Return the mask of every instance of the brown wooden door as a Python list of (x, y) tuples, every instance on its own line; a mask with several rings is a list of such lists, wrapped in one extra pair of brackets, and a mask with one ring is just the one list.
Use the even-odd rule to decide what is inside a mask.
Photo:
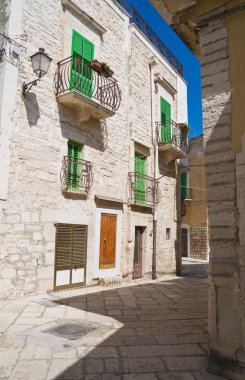
[(117, 219), (117, 215), (111, 214), (101, 214), (101, 218), (100, 239), (100, 248), (99, 269), (106, 269), (115, 268), (116, 256), (116, 235)]
[(142, 261), (143, 241), (143, 228), (141, 227), (135, 227), (135, 241), (134, 252), (133, 271), (133, 279), (141, 278), (142, 276)]
[(182, 228), (181, 231), (181, 247), (182, 257), (188, 257), (188, 230), (186, 228)]

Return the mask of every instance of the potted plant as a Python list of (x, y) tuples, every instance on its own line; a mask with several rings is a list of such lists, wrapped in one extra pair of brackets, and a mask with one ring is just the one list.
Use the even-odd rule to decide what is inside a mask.
[(113, 72), (108, 64), (104, 62), (101, 63), (102, 67), (102, 73), (106, 76), (110, 77), (112, 76), (114, 72)]
[(90, 61), (89, 65), (94, 71), (101, 72), (102, 70), (101, 64), (98, 60), (94, 59), (95, 60)]
[(190, 129), (188, 124), (186, 122), (184, 123), (178, 123), (178, 126), (181, 131), (182, 132), (186, 135), (188, 134)]
[(93, 70), (102, 74), (107, 77), (111, 77), (113, 74), (113, 72), (108, 64), (104, 62), (99, 62), (98, 60), (94, 59), (89, 64), (89, 65)]
[(187, 142), (187, 136), (189, 132), (190, 129), (188, 124), (186, 122), (184, 123), (179, 123), (178, 126), (181, 132), (181, 143), (184, 144)]

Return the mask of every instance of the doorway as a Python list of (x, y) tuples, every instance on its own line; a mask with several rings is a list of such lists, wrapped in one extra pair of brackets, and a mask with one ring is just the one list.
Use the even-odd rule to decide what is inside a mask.
[(135, 239), (134, 252), (133, 269), (132, 279), (137, 279), (142, 278), (142, 267), (143, 247), (143, 237), (144, 227), (136, 226), (135, 229)]
[(56, 235), (55, 258), (54, 290), (81, 286), (85, 284), (86, 260), (87, 252), (87, 225), (65, 224), (56, 224)]
[(186, 228), (181, 228), (181, 249), (182, 257), (188, 257), (188, 248), (189, 250), (188, 243), (188, 229)]
[(101, 213), (100, 240), (100, 244), (99, 265), (99, 269), (108, 269), (115, 268), (116, 264), (116, 245), (117, 215), (113, 214)]

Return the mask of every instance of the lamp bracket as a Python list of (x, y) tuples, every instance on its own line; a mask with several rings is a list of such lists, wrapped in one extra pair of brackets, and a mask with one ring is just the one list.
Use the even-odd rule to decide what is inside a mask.
[(26, 93), (30, 91), (32, 87), (37, 85), (38, 81), (40, 81), (41, 78), (38, 78), (32, 81), (33, 82), (25, 83), (24, 81), (23, 86), (23, 88), (22, 91), (24, 97)]

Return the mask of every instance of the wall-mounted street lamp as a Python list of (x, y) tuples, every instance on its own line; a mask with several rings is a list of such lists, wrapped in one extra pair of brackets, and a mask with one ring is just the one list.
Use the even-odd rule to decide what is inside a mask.
[(34, 73), (36, 74), (38, 78), (33, 81), (26, 84), (25, 82), (23, 85), (23, 95), (24, 95), (28, 92), (29, 92), (32, 87), (32, 86), (36, 86), (38, 81), (45, 75), (47, 74), (49, 67), (50, 63), (52, 60), (45, 52), (44, 48), (39, 48), (39, 51), (31, 56), (32, 65)]

